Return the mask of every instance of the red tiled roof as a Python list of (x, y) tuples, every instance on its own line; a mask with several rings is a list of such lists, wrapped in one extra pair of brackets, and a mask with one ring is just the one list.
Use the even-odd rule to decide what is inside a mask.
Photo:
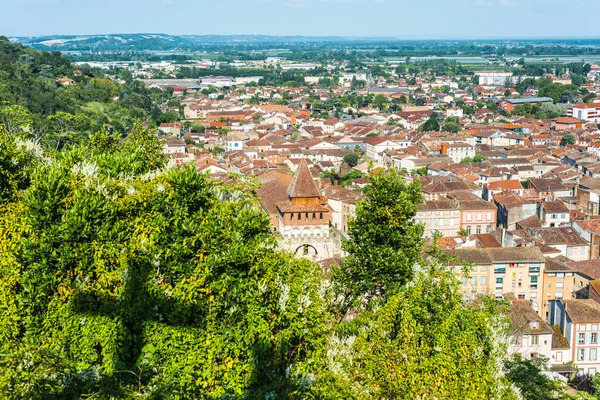
[(290, 198), (316, 198), (320, 197), (319, 191), (314, 181), (311, 173), (304, 159), (303, 158), (296, 172), (288, 189), (288, 194)]

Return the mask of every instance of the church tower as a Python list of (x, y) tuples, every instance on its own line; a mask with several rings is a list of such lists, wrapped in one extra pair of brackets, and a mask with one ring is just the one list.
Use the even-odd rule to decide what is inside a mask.
[(331, 232), (332, 213), (327, 201), (321, 194), (304, 159), (303, 158), (288, 188), (288, 200), (277, 203), (279, 231), (282, 237), (282, 247), (298, 255), (317, 260), (333, 257), (335, 248), (333, 236)]

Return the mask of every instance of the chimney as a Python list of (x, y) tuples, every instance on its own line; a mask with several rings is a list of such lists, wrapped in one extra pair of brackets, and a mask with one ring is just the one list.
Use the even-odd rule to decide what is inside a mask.
[(448, 144), (446, 143), (442, 143), (441, 148), (441, 154), (446, 155), (448, 154)]

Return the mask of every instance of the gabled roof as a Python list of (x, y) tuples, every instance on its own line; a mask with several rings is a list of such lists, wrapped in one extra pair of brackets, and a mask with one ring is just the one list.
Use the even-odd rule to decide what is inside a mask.
[(569, 316), (572, 322), (578, 323), (583, 322), (600, 322), (600, 305), (595, 300), (589, 299), (570, 299), (568, 300), (561, 300), (565, 307), (565, 311)]
[(500, 181), (496, 181), (488, 183), (486, 186), (489, 190), (522, 190), (523, 188), (521, 183), (517, 180), (502, 180)]
[(320, 196), (319, 191), (305, 160), (303, 158), (292, 180), (288, 189), (288, 194), (290, 198), (319, 198)]

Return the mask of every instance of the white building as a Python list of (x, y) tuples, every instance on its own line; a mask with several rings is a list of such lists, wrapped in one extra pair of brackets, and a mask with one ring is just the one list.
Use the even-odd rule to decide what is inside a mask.
[(596, 122), (600, 122), (600, 103), (593, 103), (591, 104), (580, 104), (575, 106), (569, 107), (568, 112), (568, 117), (572, 117), (584, 121)]
[(213, 86), (219, 88), (229, 87), (234, 86), (235, 82), (234, 78), (230, 77), (222, 76), (208, 76), (206, 77), (201, 77), (199, 80), (199, 84), (204, 87)]
[(511, 321), (511, 325), (509, 349), (509, 354), (521, 354), (524, 358), (529, 359), (542, 356), (552, 361), (552, 339), (554, 332), (552, 328), (545, 322), (531, 306), (529, 300), (519, 300), (513, 294), (508, 294), (504, 297), (510, 302), (510, 306), (508, 315)]
[(510, 72), (477, 72), (475, 73), (479, 78), (479, 85), (498, 86), (505, 86), (508, 79), (512, 85), (518, 79)]

